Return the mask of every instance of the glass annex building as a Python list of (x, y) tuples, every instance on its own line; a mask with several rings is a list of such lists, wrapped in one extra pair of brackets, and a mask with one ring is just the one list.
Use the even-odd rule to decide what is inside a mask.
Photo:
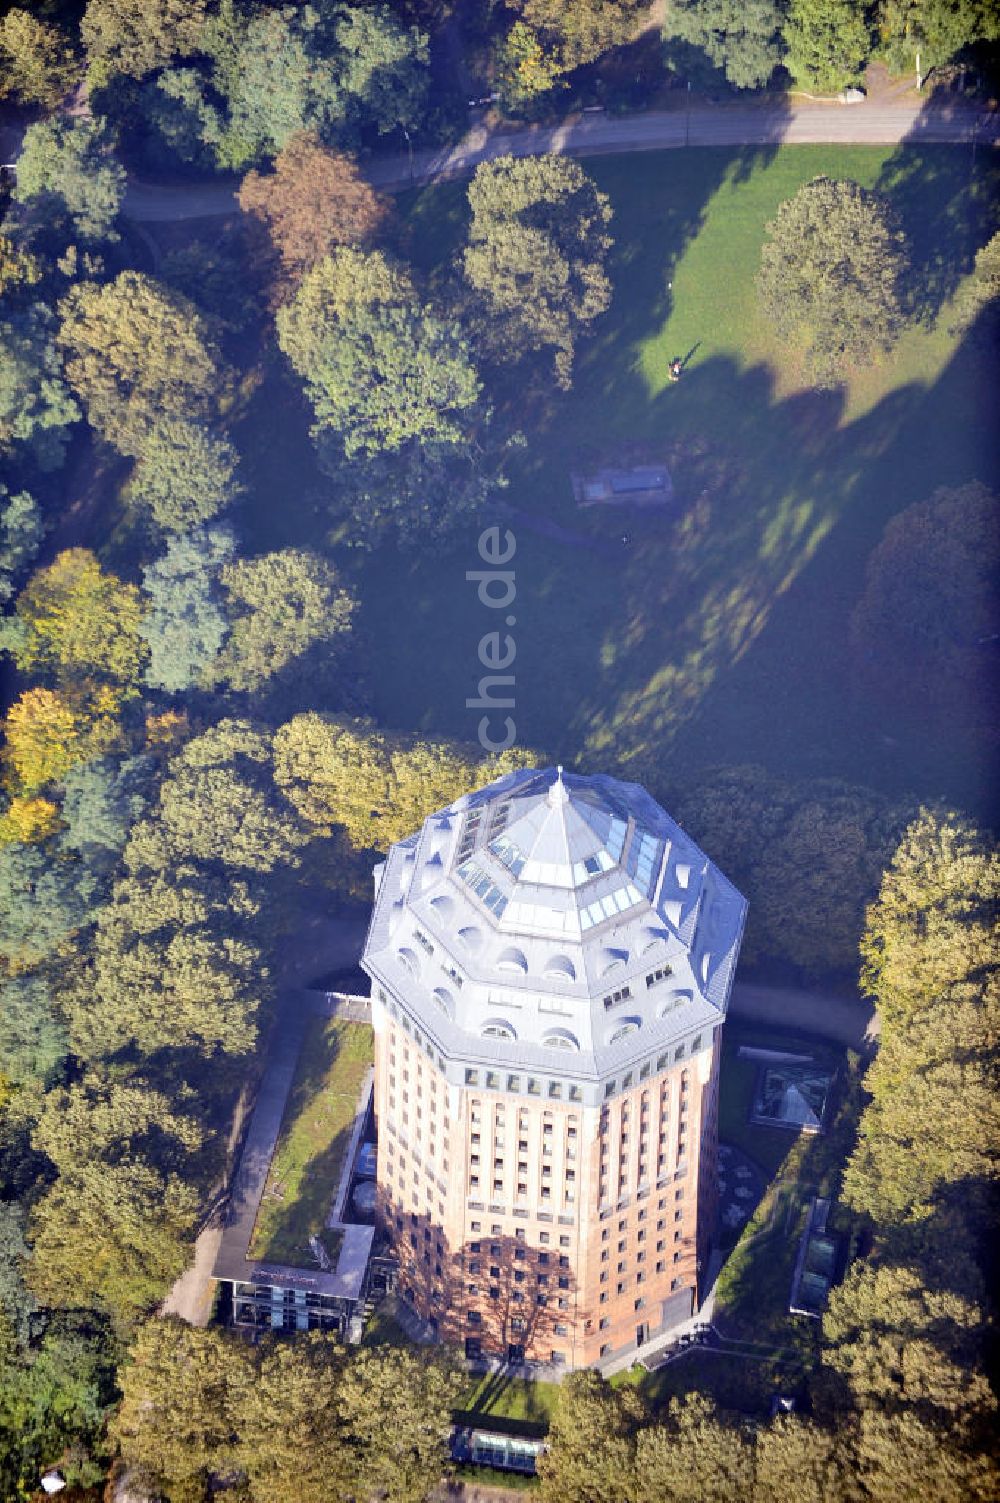
[(576, 776), (549, 769), (518, 771), (430, 817), (418, 833), (393, 847), (376, 874), (376, 901), (362, 964), (372, 977), (376, 1048), (375, 1107), (378, 1124), (378, 1214), (400, 1261), (399, 1290), (433, 1331), (475, 1355), (579, 1367), (629, 1352), (694, 1313), (715, 1211), (719, 1037), (733, 979), (746, 910), (743, 897), (642, 788), (604, 776)]

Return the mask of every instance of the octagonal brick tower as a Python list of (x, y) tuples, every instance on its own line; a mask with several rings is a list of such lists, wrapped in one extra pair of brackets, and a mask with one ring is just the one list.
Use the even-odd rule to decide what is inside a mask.
[(746, 913), (746, 900), (639, 785), (548, 769), (518, 771), (434, 814), (376, 870), (376, 900), (362, 963), (372, 979), (376, 1053), (379, 1217), (400, 1258), (400, 1291), (439, 1337), (464, 1344), (468, 1354), (579, 1367), (627, 1353), (690, 1316), (698, 1306), (715, 1204), (719, 1044)]

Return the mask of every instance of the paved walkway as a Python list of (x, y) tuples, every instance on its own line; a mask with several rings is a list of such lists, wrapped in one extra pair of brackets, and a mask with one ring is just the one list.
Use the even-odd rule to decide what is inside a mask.
[[(546, 152), (582, 156), (701, 146), (767, 147), (782, 144), (893, 144), (904, 141), (1000, 144), (1000, 115), (964, 104), (890, 97), (854, 105), (798, 100), (765, 105), (695, 106), (689, 110), (652, 111), (625, 117), (608, 117), (602, 112), (586, 114), (559, 124), (497, 129), (484, 123), (474, 124), (454, 147), (415, 150), (411, 162), (406, 153), (379, 158), (369, 163), (370, 180), (380, 188), (396, 189), (469, 174), (482, 162), (507, 154), (529, 156)], [(146, 222), (185, 220), (235, 213), (237, 177), (202, 184), (167, 186), (130, 180), (122, 210), (130, 219)]]
[(864, 1053), (872, 1052), (879, 1033), (879, 1019), (871, 1002), (857, 997), (832, 994), (825, 991), (755, 985), (737, 981), (734, 985), (730, 1005), (730, 1016), (797, 1030), (835, 1041)]

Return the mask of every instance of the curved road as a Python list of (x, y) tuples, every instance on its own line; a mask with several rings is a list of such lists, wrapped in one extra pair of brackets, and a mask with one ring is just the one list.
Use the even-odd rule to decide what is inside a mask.
[[(995, 146), (1000, 143), (1000, 115), (963, 104), (874, 100), (854, 105), (815, 102), (790, 105), (699, 107), (613, 118), (595, 112), (558, 125), (499, 130), (477, 123), (455, 146), (413, 152), (412, 165), (406, 154), (378, 159), (370, 163), (369, 176), (374, 185), (390, 190), (471, 173), (479, 163), (503, 155), (527, 156), (547, 152), (582, 156), (699, 146), (772, 147), (781, 144), (893, 144), (903, 141), (961, 143)], [(123, 208), (126, 217), (148, 223), (225, 215), (236, 210), (237, 177), (204, 184), (173, 187), (130, 181)]]

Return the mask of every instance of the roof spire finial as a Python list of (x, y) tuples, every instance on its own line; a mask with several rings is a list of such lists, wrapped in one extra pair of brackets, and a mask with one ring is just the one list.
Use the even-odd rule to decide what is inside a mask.
[(556, 771), (556, 778), (550, 786), (548, 793), (548, 802), (553, 807), (560, 807), (568, 802), (568, 793), (562, 779), (563, 767), (559, 764)]

